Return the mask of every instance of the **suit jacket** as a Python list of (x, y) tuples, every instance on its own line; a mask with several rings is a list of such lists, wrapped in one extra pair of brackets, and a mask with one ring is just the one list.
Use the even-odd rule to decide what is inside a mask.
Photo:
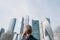
[(21, 40), (38, 40), (36, 38), (31, 35), (28, 36)]

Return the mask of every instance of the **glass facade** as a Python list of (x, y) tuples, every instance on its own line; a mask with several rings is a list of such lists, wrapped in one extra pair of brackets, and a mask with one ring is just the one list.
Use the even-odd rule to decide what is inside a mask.
[(24, 18), (22, 17), (21, 25), (20, 34), (24, 33), (23, 32), (24, 24)]
[(45, 30), (45, 37), (48, 36), (49, 40), (53, 40), (50, 38), (49, 32), (48, 34), (47, 30)]
[(40, 32), (39, 25), (39, 21), (37, 20), (32, 20), (32, 34), (36, 39), (40, 40)]
[(45, 40), (54, 40), (53, 33), (50, 23), (50, 19), (48, 18), (46, 18), (46, 19), (43, 24), (44, 24), (43, 26), (44, 28), (45, 26), (44, 31)]
[(24, 25), (30, 24), (29, 23), (29, 17), (30, 16), (26, 15), (25, 20), (23, 21), (25, 21)]
[(22, 17), (21, 25), (20, 32), (20, 38), (19, 39), (21, 40), (22, 32), (23, 34), (24, 22), (24, 17)]
[(1, 28), (0, 34), (0, 38), (1, 36), (5, 31), (5, 29), (3, 28)]
[(9, 30), (12, 34), (13, 33), (15, 26), (16, 22), (16, 18), (13, 18), (10, 23)]

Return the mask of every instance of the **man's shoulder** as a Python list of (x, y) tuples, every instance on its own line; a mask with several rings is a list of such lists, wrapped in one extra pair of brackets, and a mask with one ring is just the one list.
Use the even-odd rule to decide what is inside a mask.
[(34, 37), (33, 38), (34, 40), (38, 40)]
[(24, 38), (23, 40), (38, 40), (36, 38), (31, 35), (29, 36)]
[(30, 36), (28, 39), (31, 40), (38, 40), (36, 38), (31, 35)]

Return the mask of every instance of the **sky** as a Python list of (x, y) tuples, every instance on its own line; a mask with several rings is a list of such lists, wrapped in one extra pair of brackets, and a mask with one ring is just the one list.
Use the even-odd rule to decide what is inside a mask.
[(12, 18), (17, 18), (17, 21), (15, 29), (19, 31), (18, 28), (19, 30), (21, 23), (21, 19), (23, 15), (25, 18), (25, 15), (29, 15), (30, 17), (30, 19), (35, 19), (42, 20), (40, 19), (44, 20), (46, 17), (50, 18), (51, 22), (52, 31), (53, 30), (55, 30), (59, 25), (60, 27), (60, 17), (59, 19), (60, 15), (60, 0), (0, 0), (0, 28), (5, 28), (5, 30), (8, 30), (10, 21)]

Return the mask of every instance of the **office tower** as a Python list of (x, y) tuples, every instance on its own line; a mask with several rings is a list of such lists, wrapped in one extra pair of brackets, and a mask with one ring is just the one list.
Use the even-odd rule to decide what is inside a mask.
[(39, 22), (38, 20), (32, 20), (32, 34), (36, 39), (40, 40), (40, 33)]
[(22, 17), (21, 25), (20, 32), (20, 38), (19, 39), (21, 40), (21, 36), (23, 32), (24, 24), (24, 17)]
[(16, 22), (16, 18), (13, 18), (10, 23), (10, 25), (7, 32), (2, 34), (1, 39), (4, 40), (12, 40), (14, 35), (14, 32), (13, 34)]
[(16, 22), (16, 18), (13, 18), (10, 23), (9, 30), (8, 28), (9, 32), (13, 33), (15, 26)]
[(44, 35), (43, 28), (43, 24), (41, 20), (40, 25), (40, 36), (41, 40), (45, 40)]
[(3, 28), (1, 28), (0, 34), (0, 38), (1, 36), (5, 31), (5, 29)]
[(26, 15), (25, 20), (25, 25), (29, 24), (29, 17), (30, 16)]
[(24, 33), (23, 32), (24, 24), (24, 17), (22, 17), (21, 26), (20, 30), (20, 34)]
[(44, 30), (44, 34), (45, 40), (54, 40), (52, 29), (50, 23), (50, 19), (48, 18), (47, 17), (43, 23)]

